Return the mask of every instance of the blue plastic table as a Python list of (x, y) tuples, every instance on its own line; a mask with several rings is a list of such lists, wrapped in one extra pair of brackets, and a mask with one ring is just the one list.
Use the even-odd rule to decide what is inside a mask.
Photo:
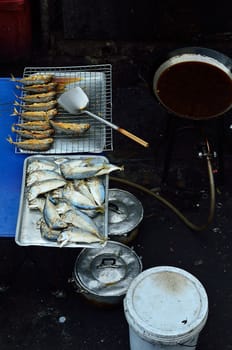
[(21, 189), (21, 185), (24, 159), (28, 156), (24, 154), (15, 154), (15, 147), (9, 143), (6, 139), (8, 135), (12, 135), (11, 128), (12, 124), (17, 121), (17, 117), (11, 116), (13, 109), (13, 102), (18, 91), (15, 87), (15, 83), (10, 80), (10, 78), (0, 78), (0, 237), (15, 237), (18, 212)]

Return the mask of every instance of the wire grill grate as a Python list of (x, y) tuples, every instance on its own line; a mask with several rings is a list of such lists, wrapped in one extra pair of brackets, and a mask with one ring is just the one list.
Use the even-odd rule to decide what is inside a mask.
[[(65, 79), (65, 90), (70, 89), (75, 86), (79, 86), (85, 91), (89, 98), (89, 103), (88, 110), (112, 122), (112, 76), (110, 63), (103, 65), (74, 66), (54, 67), (25, 67), (23, 77), (26, 77), (32, 74), (39, 73), (50, 73), (54, 75), (54, 79), (60, 80), (59, 78)], [(91, 127), (82, 137), (73, 137), (61, 135), (55, 135), (52, 147), (48, 150), (43, 152), (23, 150), (17, 147), (15, 149), (15, 153), (41, 153), (45, 154), (82, 153), (100, 153), (104, 151), (113, 151), (112, 129), (108, 126), (92, 118), (86, 114), (72, 116), (66, 112), (59, 106), (57, 106), (58, 114), (53, 120), (66, 122), (90, 123)], [(22, 141), (21, 137), (17, 135), (16, 141)], [(19, 118), (19, 123), (23, 122), (22, 118)], [(57, 99), (58, 97), (61, 92), (57, 92)], [(19, 112), (21, 112), (23, 107), (20, 108)], [(22, 91), (22, 96), (26, 93)]]

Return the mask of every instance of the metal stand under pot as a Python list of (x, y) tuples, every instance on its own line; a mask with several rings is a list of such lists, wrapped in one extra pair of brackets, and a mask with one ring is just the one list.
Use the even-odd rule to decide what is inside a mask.
[[(206, 157), (213, 158), (216, 154), (218, 165), (218, 178), (219, 184), (223, 184), (224, 172), (223, 154), (224, 124), (224, 118), (226, 114), (232, 107), (232, 60), (225, 55), (214, 50), (198, 47), (188, 47), (173, 51), (169, 55), (167, 60), (161, 64), (155, 73), (153, 81), (153, 90), (158, 101), (168, 112), (168, 120), (166, 134), (168, 139), (164, 165), (162, 181), (166, 182), (177, 132), (180, 127), (187, 122), (191, 127), (198, 128), (204, 133), (207, 140), (206, 130), (208, 126), (215, 129), (216, 131), (216, 152), (210, 155), (206, 153)], [(204, 154), (200, 151), (200, 155)]]

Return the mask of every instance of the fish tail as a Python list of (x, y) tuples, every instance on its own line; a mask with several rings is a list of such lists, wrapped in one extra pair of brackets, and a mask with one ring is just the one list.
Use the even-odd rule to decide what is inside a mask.
[(99, 213), (104, 214), (105, 213), (105, 209), (104, 206), (101, 206), (97, 207), (96, 211)]
[(17, 82), (15, 81), (17, 81), (12, 73), (11, 74), (11, 81)]
[(10, 115), (12, 116), (19, 115), (19, 113), (16, 108), (14, 108), (14, 112)]
[(14, 142), (11, 137), (12, 136), (8, 136), (8, 138), (6, 139), (10, 144), (14, 144)]

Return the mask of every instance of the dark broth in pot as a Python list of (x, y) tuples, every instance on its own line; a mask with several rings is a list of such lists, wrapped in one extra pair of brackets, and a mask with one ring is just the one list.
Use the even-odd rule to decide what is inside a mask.
[(189, 61), (175, 64), (164, 71), (159, 78), (157, 83), (156, 92), (161, 102), (171, 111), (180, 116), (196, 119), (209, 118), (220, 114), (229, 108), (232, 103), (232, 80), (223, 70), (211, 64), (202, 62)]

